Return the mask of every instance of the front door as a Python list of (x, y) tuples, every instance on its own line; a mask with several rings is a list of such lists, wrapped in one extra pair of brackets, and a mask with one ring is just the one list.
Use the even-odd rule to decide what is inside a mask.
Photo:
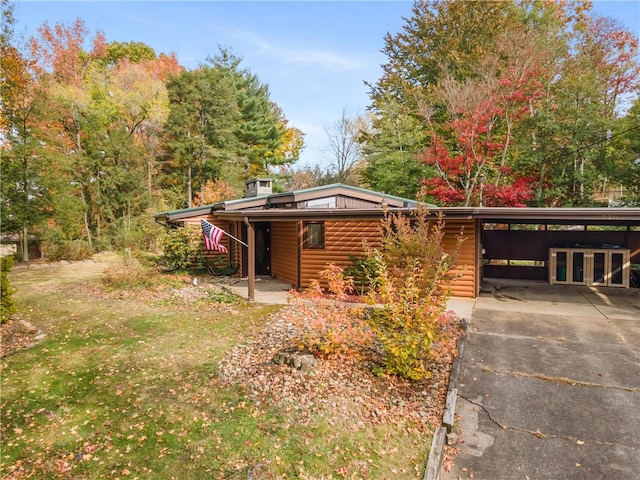
[(271, 276), (271, 245), (270, 222), (259, 222), (255, 224), (255, 251), (256, 271), (256, 275), (266, 275)]

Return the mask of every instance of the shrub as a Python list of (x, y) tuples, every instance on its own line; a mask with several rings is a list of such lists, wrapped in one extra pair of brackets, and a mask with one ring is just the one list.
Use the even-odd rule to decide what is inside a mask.
[(166, 263), (169, 268), (185, 270), (191, 268), (202, 268), (203, 255), (202, 254), (202, 234), (200, 228), (190, 227), (185, 227), (169, 230), (158, 239), (161, 245)]
[(43, 251), (46, 258), (51, 261), (66, 260), (82, 260), (93, 257), (94, 251), (86, 240), (78, 239), (69, 239), (66, 235), (60, 228), (54, 227), (46, 230), (43, 245)]
[(16, 306), (13, 297), (14, 290), (10, 285), (8, 277), (8, 273), (11, 269), (13, 265), (13, 258), (10, 256), (5, 256), (0, 259), (0, 323), (4, 324), (8, 321), (10, 317), (16, 310)]
[(368, 255), (364, 257), (349, 256), (352, 265), (346, 268), (344, 272), (347, 277), (351, 277), (353, 280), (354, 288), (357, 289), (357, 293), (361, 295), (368, 293), (371, 289), (376, 287), (379, 265), (374, 255)]
[(156, 272), (143, 267), (138, 260), (130, 256), (126, 256), (122, 262), (108, 266), (103, 275), (102, 280), (107, 287), (115, 289), (128, 289), (149, 288), (155, 284)]
[(455, 264), (458, 248), (462, 240), (460, 235), (455, 251), (447, 253), (443, 247), (444, 223), (441, 217), (436, 221), (430, 220), (428, 209), (420, 207), (414, 218), (396, 215), (388, 215), (383, 222), (383, 238), (382, 249), (370, 252), (377, 265), (376, 289), (370, 292), (368, 301), (376, 306), (369, 315), (372, 328), (384, 347), (385, 353), (384, 365), (377, 369), (378, 373), (396, 374), (414, 380), (430, 377), (427, 363), (431, 360), (442, 360), (455, 353), (455, 344), (459, 334), (455, 324), (455, 318), (445, 313), (453, 279), (448, 273)]
[(333, 354), (358, 355), (372, 340), (372, 333), (366, 322), (362, 317), (360, 309), (350, 307), (343, 302), (353, 290), (353, 280), (345, 276), (342, 268), (335, 265), (330, 265), (320, 273), (320, 277), (328, 283), (328, 296), (322, 289), (319, 281), (314, 280), (309, 287), (302, 293), (292, 292), (292, 302), (294, 309), (282, 312), (297, 327), (299, 334), (297, 339), (298, 347), (319, 352), (325, 355)]
[(163, 231), (158, 224), (153, 221), (153, 210), (148, 210), (143, 213), (130, 219), (119, 219), (110, 226), (109, 231), (110, 242), (115, 249), (124, 249), (129, 248), (133, 250), (138, 249), (148, 251), (156, 250), (157, 238)]
[(70, 241), (60, 244), (52, 244), (50, 243), (45, 245), (45, 256), (49, 261), (68, 260), (82, 260), (91, 258), (93, 254), (93, 250), (86, 241), (78, 240)]

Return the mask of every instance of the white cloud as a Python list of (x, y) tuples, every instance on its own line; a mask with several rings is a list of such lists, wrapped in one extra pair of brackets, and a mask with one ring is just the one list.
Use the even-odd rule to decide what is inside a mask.
[(289, 46), (276, 45), (252, 33), (244, 31), (234, 31), (233, 35), (249, 45), (258, 50), (251, 55), (268, 55), (282, 63), (299, 67), (315, 66), (325, 70), (338, 71), (355, 71), (361, 69), (366, 66), (365, 62), (348, 56), (327, 50)]

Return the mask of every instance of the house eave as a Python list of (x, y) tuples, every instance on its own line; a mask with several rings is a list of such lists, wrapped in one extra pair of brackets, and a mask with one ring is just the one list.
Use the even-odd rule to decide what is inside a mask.
[[(511, 222), (534, 223), (556, 223), (560, 222), (568, 224), (612, 224), (640, 225), (640, 208), (522, 208), (482, 207), (474, 207), (471, 213), (473, 217), (478, 218), (486, 222), (493, 222), (498, 223), (507, 221)], [(456, 207), (442, 209), (450, 212)]]
[(304, 220), (358, 219), (380, 219), (384, 217), (385, 212), (390, 212), (407, 213), (407, 211), (414, 209), (378, 208), (350, 209), (320, 208), (309, 208), (305, 209), (282, 209), (260, 210), (222, 211), (216, 212), (216, 216), (222, 219), (234, 221), (242, 221), (246, 219), (250, 221), (281, 221)]
[(213, 209), (213, 205), (206, 205), (204, 206), (177, 210), (162, 212), (155, 214), (154, 218), (157, 223), (163, 223), (167, 224), (196, 216), (212, 214)]

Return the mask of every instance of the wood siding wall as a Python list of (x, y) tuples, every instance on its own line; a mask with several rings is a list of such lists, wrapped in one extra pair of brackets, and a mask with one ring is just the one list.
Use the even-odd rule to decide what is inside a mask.
[(459, 276), (454, 282), (452, 288), (452, 295), (458, 297), (468, 297), (473, 298), (477, 295), (478, 285), (476, 262), (476, 253), (478, 248), (477, 241), (476, 222), (473, 220), (450, 220), (445, 222), (445, 227), (444, 246), (447, 251), (451, 251), (455, 249), (457, 236), (462, 232), (464, 240), (460, 248), (457, 261), (457, 267), (450, 272), (451, 273)]
[(272, 275), (277, 278), (290, 284), (295, 287), (298, 283), (298, 221), (288, 221), (286, 222), (271, 222), (271, 260), (272, 264), (271, 269)]
[[(235, 245), (230, 252), (231, 263), (238, 266), (238, 276), (242, 276), (243, 250), (247, 248), (240, 243), (232, 241)], [(241, 222), (236, 221), (228, 223), (233, 226), (233, 235), (239, 239), (243, 240), (246, 244), (246, 239), (242, 239), (242, 229), (243, 223)]]
[[(325, 222), (325, 249), (301, 249), (301, 287), (305, 288), (309, 286), (311, 280), (319, 277), (319, 273), (331, 263), (344, 267), (351, 266), (350, 256), (363, 256), (365, 252), (363, 241), (372, 247), (379, 247), (381, 238), (380, 220), (370, 221), (347, 221), (341, 222), (329, 221)], [(475, 297), (477, 293), (476, 265), (475, 261), (477, 247), (475, 220), (451, 220), (445, 223), (445, 249), (452, 251), (456, 245), (456, 239), (461, 230), (465, 239), (460, 248), (457, 267), (451, 273), (459, 276), (453, 284), (452, 295), (459, 297)]]
[[(342, 267), (347, 267), (351, 265), (350, 256), (365, 256), (364, 240), (372, 247), (380, 247), (380, 220), (352, 220), (350, 221), (326, 221), (324, 225), (325, 249), (309, 249), (301, 248), (301, 288), (308, 287), (312, 279), (318, 279), (321, 271), (325, 269), (327, 265), (332, 263)], [(302, 243), (304, 235), (303, 231), (300, 241)]]

